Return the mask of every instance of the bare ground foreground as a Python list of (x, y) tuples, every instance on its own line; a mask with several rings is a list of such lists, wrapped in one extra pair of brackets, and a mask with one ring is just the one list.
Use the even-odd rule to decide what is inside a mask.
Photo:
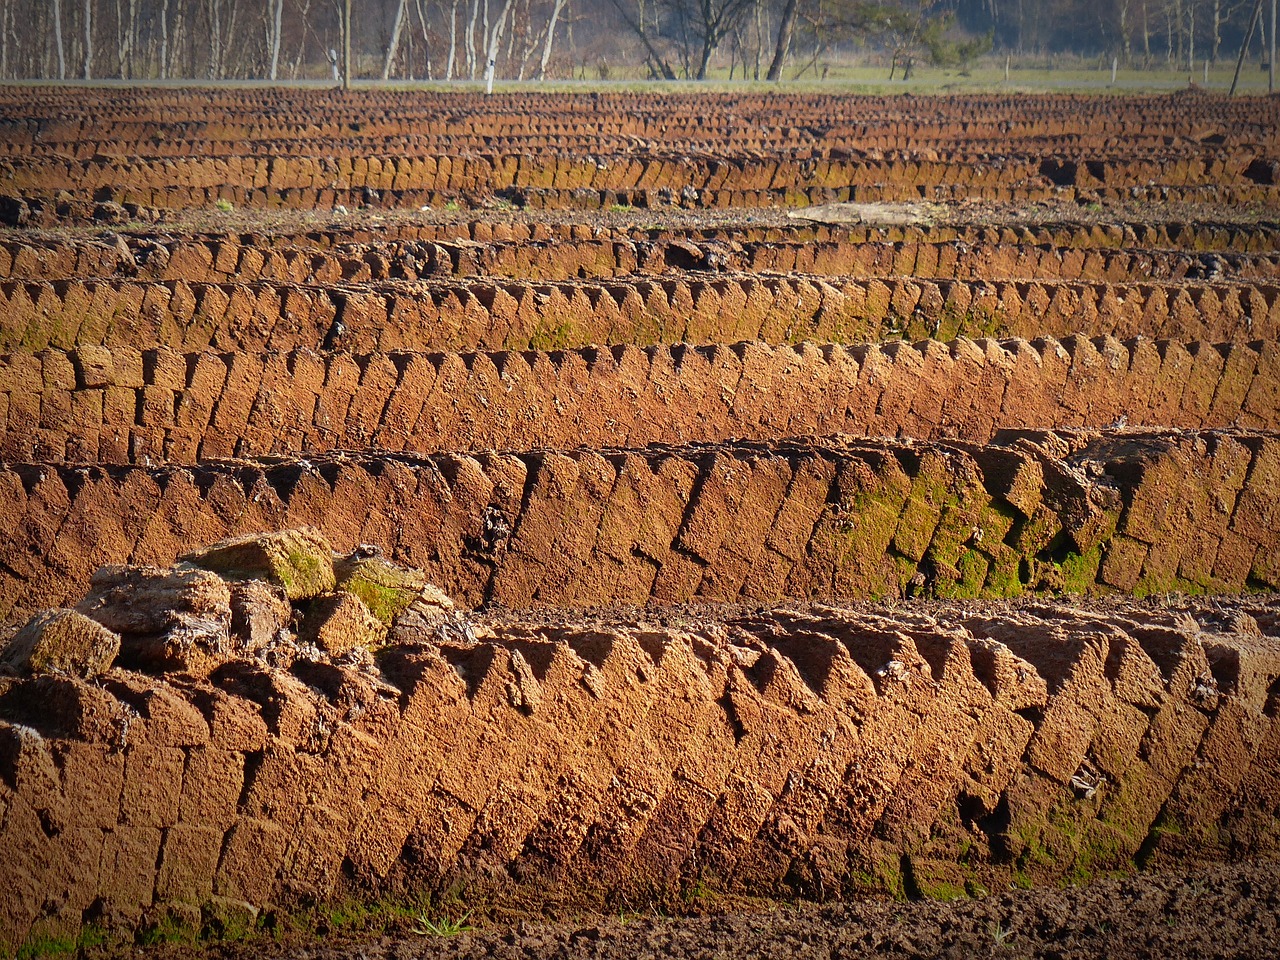
[(0, 88), (0, 956), (440, 957), (1268, 957), (1280, 948), (1280, 99), (1166, 96), (502, 93)]
[[(1266, 860), (1101, 880), (1064, 890), (1019, 890), (954, 901), (854, 901), (832, 904), (718, 906), (705, 916), (672, 918), (641, 910), (555, 921), (540, 919), (489, 923), (451, 935), (413, 932), (419, 922), (407, 919), (379, 934), (286, 935), (206, 948), (204, 956), (233, 960), (258, 956), (294, 960), (404, 960), (411, 958), (527, 960), (582, 958), (621, 960), (740, 958), (744, 960), (817, 960), (871, 957), (963, 958), (975, 957), (1042, 958), (1046, 960), (1229, 958), (1264, 960), (1275, 956), (1280, 921), (1280, 863)], [(189, 948), (166, 946), (133, 951), (133, 955), (154, 960), (191, 956)]]

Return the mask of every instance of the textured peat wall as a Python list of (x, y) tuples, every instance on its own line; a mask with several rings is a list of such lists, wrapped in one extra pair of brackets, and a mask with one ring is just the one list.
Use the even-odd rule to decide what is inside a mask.
[(342, 551), (366, 541), (418, 569), (468, 606), (494, 600), (510, 607), (883, 596), (1010, 596), (1024, 591), (1229, 592), (1280, 586), (1274, 518), (1280, 496), (1280, 442), (1265, 433), (1123, 432), (1009, 435), (992, 446), (843, 439), (567, 452), (444, 454), (420, 458), (370, 455), (164, 468), (13, 465), (0, 470), (0, 564), (4, 564), (0, 609), (60, 604), (82, 592), (98, 565), (119, 562), (169, 563), (186, 550), (230, 535), (314, 524)]
[(203, 679), (112, 670), (92, 683), (66, 677), (0, 678), (0, 949), (13, 949), (29, 935), (73, 938), (84, 921), (124, 928), (163, 921), (192, 926), (271, 905), (292, 908), (338, 896), (430, 890), (518, 901), (597, 905), (627, 897), (677, 898), (694, 888), (821, 898), (867, 891), (951, 896), (1018, 883), (1075, 880), (1138, 863), (1272, 850), (1280, 839), (1280, 648), (1273, 604), (1236, 612), (1227, 601), (1182, 613), (1137, 605), (1100, 613), (1054, 606), (994, 609), (780, 611), (665, 628), (640, 624), (477, 628), (478, 638), (389, 647), (364, 669), (299, 659), (289, 671), (236, 660)]
[(297, 349), (281, 354), (179, 354), (168, 349), (83, 348), (0, 355), (0, 458), (16, 461), (152, 463), (366, 448), (410, 452), (646, 445), (833, 434), (987, 441), (1002, 429), (1155, 425), (1196, 429), (1231, 427), (1270, 430), (1280, 427), (1280, 350), (1273, 341), (1221, 345), (1071, 337), (1063, 341), (969, 341), (773, 347), (759, 342), (697, 348), (662, 346), (519, 353), (350, 355)]
[(135, 348), (140, 344), (164, 344), (181, 352), (344, 348), (356, 352), (406, 350), (513, 350), (584, 347), (592, 344), (725, 343), (750, 340), (859, 342), (902, 336), (1117, 336), (1219, 341), (1273, 338), (1280, 329), (1280, 298), (1274, 285), (1249, 283), (1086, 283), (1063, 281), (934, 281), (914, 278), (848, 279), (766, 274), (544, 283), (484, 280), (372, 282), (348, 289), (272, 283), (238, 284), (88, 280), (56, 282), (0, 281), (0, 349), (24, 352), (89, 345)]
[(1221, 279), (1257, 281), (1274, 277), (1280, 265), (1273, 230), (1202, 224), (1192, 227), (1055, 224), (1048, 226), (831, 226), (801, 223), (754, 227), (727, 215), (722, 223), (684, 230), (650, 226), (589, 227), (577, 224), (516, 224), (478, 220), (443, 225), (402, 220), (377, 233), (335, 222), (327, 232), (172, 237), (123, 231), (93, 238), (34, 236), (0, 240), (0, 276), (17, 281), (51, 281), (92, 278), (203, 283), (286, 282), (296, 284), (355, 283), (401, 279), (481, 276), (546, 282), (676, 274), (685, 270), (882, 278), (907, 275), (931, 281), (1034, 277), (1038, 280), (1123, 283), (1136, 276), (1155, 281)]

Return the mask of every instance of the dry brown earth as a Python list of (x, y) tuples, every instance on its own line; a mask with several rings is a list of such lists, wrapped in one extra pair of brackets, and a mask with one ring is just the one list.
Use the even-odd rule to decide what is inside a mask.
[[(1273, 941), (1280, 818), (1280, 638), (1274, 596), (1280, 588), (1280, 101), (1187, 94), (1164, 97), (441, 94), (404, 91), (24, 89), (0, 95), (0, 609), (0, 955), (83, 952), (102, 934), (164, 940), (275, 928), (280, 956), (757, 955), (1266, 956)], [(409, 902), (438, 919), (472, 910), (482, 931), (430, 946), (395, 909)], [(363, 939), (315, 944), (351, 914), (365, 917)], [(210, 573), (178, 559), (234, 535)], [(720, 915), (669, 924), (656, 911)]]

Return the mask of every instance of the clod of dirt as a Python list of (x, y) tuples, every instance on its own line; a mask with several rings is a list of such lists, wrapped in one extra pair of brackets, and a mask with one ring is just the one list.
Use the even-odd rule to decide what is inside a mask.
[(312, 601), (299, 627), (299, 641), (316, 645), (334, 657), (343, 657), (358, 646), (379, 646), (386, 637), (387, 627), (354, 593), (340, 592)]
[(121, 636), (120, 660), (126, 665), (159, 671), (172, 670), (201, 673), (214, 668), (230, 656), (231, 596), (229, 585), (214, 573), (195, 569), (162, 569), (145, 566), (107, 566), (98, 570), (91, 579), (91, 591), (75, 609)]
[(237, 639), (242, 653), (246, 655), (257, 655), (289, 630), (293, 617), (293, 609), (281, 587), (256, 580), (234, 583), (231, 587), (232, 633)]
[(349, 556), (335, 555), (318, 531), (306, 528), (224, 540), (194, 553), (172, 568), (118, 565), (101, 567), (92, 577), (90, 593), (74, 609), (39, 614), (16, 635), (2, 661), (20, 672), (52, 672), (84, 677), (104, 673), (118, 658), (120, 666), (150, 673), (179, 673), (206, 677), (230, 661), (254, 661), (286, 670), (300, 659), (326, 663), (331, 658), (368, 657), (367, 650), (385, 645), (390, 627), (398, 626), (392, 642), (416, 642), (437, 631), (452, 614), (454, 603), (419, 571), (403, 567), (380, 556), (377, 548), (362, 545)]
[(398, 565), (384, 558), (377, 547), (363, 545), (350, 555), (335, 561), (336, 589), (358, 598), (372, 615), (384, 625), (388, 625), (414, 604), (430, 609), (444, 611), (452, 609), (453, 604), (449, 597), (429, 583), (422, 572)]
[(120, 636), (96, 622), (72, 609), (58, 609), (38, 613), (14, 636), (3, 656), (3, 662), (20, 671), (35, 673), (61, 673), (81, 677), (90, 677), (108, 670), (120, 651)]
[(261, 580), (281, 586), (289, 599), (294, 601), (312, 598), (333, 590), (336, 585), (332, 547), (322, 534), (310, 528), (300, 528), (266, 535), (247, 535), (222, 541), (203, 550), (186, 555), (182, 559), (195, 566), (216, 572), (228, 580)]

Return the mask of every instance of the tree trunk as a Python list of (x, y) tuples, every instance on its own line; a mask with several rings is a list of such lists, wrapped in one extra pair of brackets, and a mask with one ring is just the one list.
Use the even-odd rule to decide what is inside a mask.
[(798, 0), (787, 0), (779, 27), (774, 55), (766, 75), (766, 81), (779, 81), (791, 41), (798, 10)]
[(169, 76), (169, 0), (161, 0), (160, 7), (160, 79), (164, 79)]
[(1211, 59), (1216, 65), (1219, 58), (1221, 42), (1221, 0), (1213, 0), (1212, 12)]
[(1151, 59), (1151, 37), (1149, 23), (1147, 0), (1143, 0), (1142, 5), (1142, 34), (1144, 54), (1144, 67), (1149, 67)]
[(389, 80), (390, 73), (400, 41), (406, 6), (406, 0), (398, 0), (395, 18), (392, 33), (387, 50), (382, 73), (382, 81)]
[(1187, 61), (1189, 66), (1189, 70), (1194, 70), (1195, 60), (1195, 6), (1193, 0), (1188, 0), (1187, 12), (1188, 34), (1188, 50)]
[(699, 59), (699, 65), (697, 70), (695, 79), (700, 81), (705, 80), (711, 56), (713, 54), (716, 44), (708, 30), (708, 34), (703, 38), (702, 47)]
[(505, 0), (501, 13), (496, 22), (491, 29), (487, 43), (485, 80), (486, 84), (486, 94), (492, 93), (492, 89), (496, 67), (496, 59), (505, 24), (514, 0)]
[(547, 68), (552, 51), (555, 32), (559, 18), (567, 0), (555, 0), (553, 8), (548, 25), (542, 53), (536, 79), (540, 81), (545, 80)]
[(753, 80), (760, 81), (764, 41), (763, 18), (763, 5), (762, 0), (755, 0), (754, 7), (754, 30), (755, 38), (754, 53)]
[(449, 39), (449, 50), (446, 71), (446, 80), (451, 82), (454, 78), (456, 59), (457, 31), (457, 13), (460, 0), (453, 0), (451, 9)]
[(0, 0), (0, 79), (7, 79), (9, 70), (9, 34), (10, 0)]
[(352, 0), (344, 0), (342, 17), (343, 63), (342, 90), (350, 90), (353, 68), (351, 51), (352, 47), (351, 37), (352, 25)]
[(429, 31), (422, 0), (415, 0), (415, 7), (418, 15), (422, 36), (426, 75), (428, 81), (434, 80), (431, 55)]
[(302, 10), (298, 15), (298, 22), (301, 28), (298, 52), (290, 68), (290, 77), (295, 80), (299, 78), (300, 72), (306, 59), (307, 39), (309, 19), (309, 13), (311, 0), (305, 0)]
[(282, 36), (282, 19), (284, 0), (274, 0), (274, 9), (271, 56), (269, 79), (274, 82), (278, 79), (279, 61)]
[(92, 0), (84, 0), (83, 9), (84, 48), (83, 55), (83, 78), (87, 81), (92, 77), (93, 32)]
[(469, 79), (474, 80), (476, 76), (477, 62), (477, 54), (475, 46), (475, 34), (477, 21), (479, 16), (481, 0), (472, 0), (472, 8), (465, 35), (466, 53), (466, 59)]
[(61, 81), (66, 79), (66, 61), (62, 30), (61, 0), (53, 0), (52, 10), (58, 67), (58, 77)]
[(136, 76), (135, 56), (136, 52), (137, 28), (137, 6), (138, 0), (129, 0), (129, 18), (127, 36), (127, 52), (126, 56), (129, 78), (133, 80)]

